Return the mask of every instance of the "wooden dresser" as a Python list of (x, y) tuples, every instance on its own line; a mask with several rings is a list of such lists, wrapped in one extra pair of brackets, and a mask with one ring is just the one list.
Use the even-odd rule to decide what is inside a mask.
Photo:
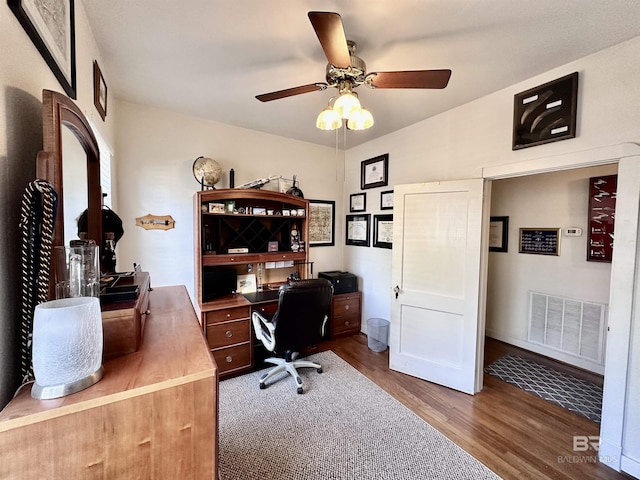
[(0, 479), (88, 480), (93, 479), (217, 479), (217, 430), (218, 374), (185, 288), (176, 286), (156, 288), (149, 295), (149, 307), (143, 340), (138, 351), (105, 361), (103, 379), (88, 389), (60, 399), (41, 401), (30, 398), (30, 387), (24, 389), (0, 413)]

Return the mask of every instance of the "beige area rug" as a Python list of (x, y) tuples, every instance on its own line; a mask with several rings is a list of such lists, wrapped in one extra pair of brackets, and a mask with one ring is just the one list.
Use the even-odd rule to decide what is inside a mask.
[(312, 368), (300, 370), (305, 390), (304, 394), (298, 396), (293, 378), (273, 379), (265, 390), (259, 390), (258, 380), (265, 370), (219, 382), (219, 453), (221, 480), (339, 480), (369, 479), (382, 480), (499, 479), (494, 473), (332, 352), (328, 351), (313, 355), (308, 359), (322, 364), (323, 373), (319, 374)]

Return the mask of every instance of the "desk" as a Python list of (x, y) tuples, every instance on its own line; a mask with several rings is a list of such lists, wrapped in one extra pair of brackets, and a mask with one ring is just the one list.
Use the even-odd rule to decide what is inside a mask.
[(182, 286), (155, 288), (149, 295), (150, 312), (146, 324), (144, 338), (137, 352), (104, 361), (104, 379), (87, 389), (59, 399), (39, 401), (30, 398), (30, 388), (26, 388), (0, 412), (0, 478), (66, 480), (148, 478), (161, 479), (215, 479), (217, 466), (217, 371), (201, 333), (186, 289)]
[[(256, 355), (255, 348), (262, 348), (261, 344), (254, 348), (251, 320), (251, 310), (259, 310), (263, 313), (272, 314), (277, 310), (277, 299), (252, 302), (242, 295), (236, 294), (222, 297), (202, 305), (201, 316), (201, 323), (210, 348), (219, 370), (219, 374), (222, 379), (251, 371), (254, 367)], [(333, 296), (329, 324), (330, 338), (356, 334), (360, 331), (361, 323), (361, 291)]]

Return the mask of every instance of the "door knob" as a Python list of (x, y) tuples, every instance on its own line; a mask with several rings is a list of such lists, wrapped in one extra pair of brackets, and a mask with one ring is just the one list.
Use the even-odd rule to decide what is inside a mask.
[(396, 285), (393, 290), (395, 294), (395, 298), (397, 299), (400, 291), (400, 289), (398, 285)]

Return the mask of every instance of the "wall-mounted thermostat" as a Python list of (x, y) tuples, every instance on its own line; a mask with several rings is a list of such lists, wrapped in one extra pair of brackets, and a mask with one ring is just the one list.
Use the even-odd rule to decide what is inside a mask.
[(569, 227), (565, 229), (565, 234), (566, 236), (570, 236), (577, 237), (582, 236), (583, 231), (582, 228), (576, 227)]

